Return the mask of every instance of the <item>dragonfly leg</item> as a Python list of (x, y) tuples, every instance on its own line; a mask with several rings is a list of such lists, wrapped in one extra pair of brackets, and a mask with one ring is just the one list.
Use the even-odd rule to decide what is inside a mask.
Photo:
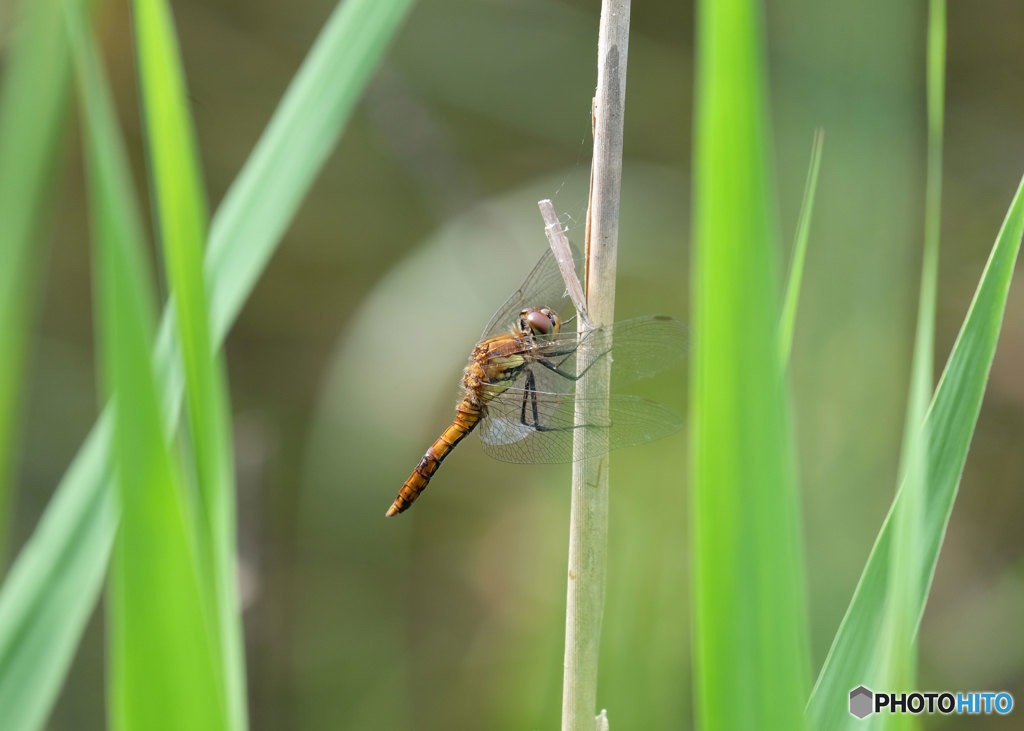
[[(555, 373), (563, 377), (573, 381), (578, 381), (588, 371), (602, 358), (610, 352), (610, 349), (601, 353), (589, 363), (583, 371), (577, 374), (572, 374), (561, 369), (562, 364), (568, 356), (557, 363), (552, 362), (548, 359), (538, 358), (536, 362)], [(560, 353), (554, 355), (561, 355)]]
[[(535, 377), (532, 371), (527, 370), (526, 375), (526, 380), (521, 411), (521, 423), (526, 426), (532, 427), (539, 432), (554, 431), (566, 431), (586, 425), (575, 425), (569, 428), (563, 427), (550, 427), (540, 423)], [(528, 402), (531, 406), (532, 415), (533, 419), (532, 423), (527, 420), (527, 410)]]
[[(526, 381), (521, 410), (521, 424), (528, 426), (533, 426), (539, 428), (539, 417), (536, 399), (536, 383), (534, 375), (531, 371), (527, 370), (526, 377)], [(532, 400), (533, 424), (530, 424), (527, 420), (527, 404)]]

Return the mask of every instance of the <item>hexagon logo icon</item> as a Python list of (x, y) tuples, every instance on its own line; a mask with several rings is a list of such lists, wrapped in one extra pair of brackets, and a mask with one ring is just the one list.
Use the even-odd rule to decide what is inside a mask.
[(849, 698), (849, 712), (859, 719), (863, 719), (873, 712), (873, 694), (871, 690), (862, 685), (850, 691)]

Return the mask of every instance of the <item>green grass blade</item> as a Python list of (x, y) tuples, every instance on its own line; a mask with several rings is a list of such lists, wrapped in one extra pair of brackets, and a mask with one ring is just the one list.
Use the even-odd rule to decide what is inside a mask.
[[(923, 515), (922, 571), (912, 609), (916, 627), (920, 621), (979, 412), (1004, 313), (1006, 298), (1024, 230), (1024, 179), (1017, 190), (986, 265), (973, 300), (937, 388), (925, 421), (928, 481), (925, 487)], [(884, 616), (896, 515), (904, 509), (904, 494), (900, 489), (883, 524), (809, 700), (807, 711), (808, 727), (838, 729), (856, 722), (847, 709), (849, 690), (864, 682), (873, 668), (873, 646)]]
[[(337, 8), (288, 90), (267, 128), (211, 224), (210, 240), (204, 264), (212, 304), (211, 325), (214, 342), (219, 346), (274, 250), (282, 234), (342, 130), (361, 91), (410, 4), (410, 0), (348, 0)], [(10, 722), (15, 729), (39, 728), (53, 702), (101, 586), (116, 525), (116, 507), (110, 481), (112, 414), (109, 407), (92, 430), (58, 487), (36, 531), (23, 548), (0, 592), (0, 708), (13, 711), (4, 719), (26, 718), (26, 724)], [(174, 423), (183, 387), (171, 318), (166, 311), (158, 336), (153, 363), (163, 401), (165, 427)], [(262, 229), (250, 229), (248, 215), (258, 215), (270, 206), (276, 208)], [(369, 57), (342, 62), (354, 47), (362, 48)], [(54, 618), (62, 618), (63, 624), (54, 627)]]
[(112, 409), (99, 420), (67, 471), (65, 482), (80, 489), (61, 491), (54, 497), (34, 533), (5, 578), (0, 596), (0, 707), (5, 727), (29, 730), (42, 728), (59, 691), (82, 633), (95, 608), (107, 569), (108, 559), (116, 530), (119, 512), (117, 495), (111, 486), (111, 445), (113, 438)]
[[(922, 274), (910, 387), (899, 472), (903, 504), (894, 525), (884, 622), (875, 642), (876, 672), (863, 680), (867, 685), (896, 692), (916, 690), (917, 633), (919, 584), (923, 571), (923, 519), (926, 487), (929, 477), (926, 447), (929, 438), (926, 417), (929, 399), (933, 390), (932, 379), (939, 245), (943, 111), (942, 107), (945, 45), (945, 7), (943, 0), (931, 0), (928, 45), (928, 158)], [(914, 725), (910, 716), (883, 717), (882, 723), (891, 728), (904, 728)]]
[(150, 172), (165, 269), (167, 273), (183, 357), (190, 452), (194, 456), (201, 509), (195, 525), (204, 565), (211, 567), (208, 602), (216, 618), (216, 636), (229, 713), (229, 729), (244, 729), (247, 725), (244, 648), (235, 569), (236, 516), (233, 450), (229, 424), (229, 409), (223, 362), (212, 345), (202, 265), (207, 216), (192, 125), (186, 102), (185, 84), (169, 7), (163, 2), (147, 0), (134, 3), (134, 22)]
[(0, 88), (0, 261), (0, 328), (3, 356), (0, 360), (0, 556), (5, 552), (14, 457), (18, 440), (14, 426), (23, 387), (22, 379), (29, 329), (37, 297), (38, 281), (48, 242), (41, 235), (44, 207), (48, 201), (62, 144), (69, 93), (69, 58), (59, 0), (22, 0), (18, 6)]
[(181, 728), (212, 729), (225, 727), (224, 697), (216, 659), (215, 633), (211, 631), (200, 568), (200, 557), (175, 450), (165, 434), (151, 358), (155, 317), (153, 292), (144, 266), (142, 229), (126, 154), (118, 133), (107, 86), (99, 71), (96, 53), (85, 34), (80, 34), (76, 61), (83, 111), (93, 236), (97, 246), (95, 274), (104, 380), (114, 405), (114, 458), (122, 510), (112, 563), (108, 609), (108, 638), (110, 650), (110, 717), (113, 728)]
[(787, 368), (791, 352), (806, 252), (824, 141), (824, 131), (819, 128), (815, 133), (812, 144), (811, 157), (801, 208), (799, 215), (790, 268), (780, 324), (779, 345), (779, 355), (783, 371)]
[(691, 375), (690, 433), (696, 702), (699, 727), (707, 729), (801, 728), (809, 678), (809, 668), (802, 541), (784, 382), (779, 362), (776, 222), (772, 201), (766, 86), (760, 7), (754, 2), (701, 2), (698, 13), (694, 204), (695, 290), (694, 298), (695, 352)]
[(207, 270), (211, 290), (211, 321), (216, 340), (221, 341), (267, 263), (304, 196), (334, 146), (370, 76), (412, 5), (412, 0), (345, 0), (335, 9), (274, 114), (266, 130), (227, 193), (211, 223)]

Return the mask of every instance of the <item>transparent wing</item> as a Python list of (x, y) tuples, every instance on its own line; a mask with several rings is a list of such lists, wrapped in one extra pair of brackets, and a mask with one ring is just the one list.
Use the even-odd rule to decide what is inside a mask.
[[(612, 358), (612, 384), (620, 385), (654, 375), (682, 358), (686, 351), (686, 327), (670, 317), (656, 315), (625, 321), (588, 333), (581, 348), (574, 334), (556, 337), (527, 352), (528, 363), (506, 390), (488, 403), (486, 415), (477, 428), (487, 453), (501, 461), (551, 463), (573, 461), (573, 435), (580, 429), (602, 430), (607, 437), (607, 449), (642, 444), (671, 434), (683, 426), (680, 417), (663, 405), (640, 397), (616, 394), (594, 403), (596, 413), (607, 407), (607, 419), (580, 426), (574, 424), (576, 375), (578, 366), (588, 367), (603, 358)], [(592, 453), (583, 456), (595, 456), (604, 451), (595, 442)]]
[(537, 390), (561, 393), (573, 391), (574, 381), (543, 365), (553, 366), (564, 373), (576, 375), (578, 366), (588, 367), (601, 358), (610, 357), (612, 361), (612, 382), (613, 388), (655, 375), (681, 361), (688, 351), (688, 331), (685, 325), (676, 319), (662, 315), (652, 315), (623, 321), (588, 332), (581, 341), (575, 332), (570, 332), (548, 339), (530, 351), (529, 356), (537, 361), (536, 367), (531, 366), (537, 385)]
[[(610, 354), (612, 361), (612, 388), (643, 379), (649, 378), (681, 361), (686, 355), (688, 347), (688, 331), (685, 325), (676, 319), (663, 315), (651, 315), (623, 321), (588, 332), (580, 342), (584, 347), (586, 362), (582, 365), (587, 366), (597, 359)], [(574, 361), (572, 367), (577, 367)]]
[[(573, 395), (531, 391), (517, 388), (505, 392), (508, 397), (493, 401), (488, 405), (487, 413), (477, 429), (487, 454), (500, 461), (523, 463), (561, 463), (574, 461), (573, 446), (574, 434), (581, 429), (603, 432), (607, 437), (606, 447), (602, 448), (600, 442), (594, 442), (590, 452), (580, 457), (596, 457), (611, 449), (647, 443), (667, 436), (679, 430), (684, 423), (679, 416), (662, 404), (635, 396), (614, 394), (606, 401), (608, 417), (600, 423), (574, 425), (574, 400)], [(542, 429), (538, 429), (532, 422), (535, 404)], [(522, 418), (524, 401), (526, 405), (526, 424)]]
[[(568, 297), (566, 288), (553, 253), (549, 248), (526, 278), (520, 287), (495, 313), (485, 328), (480, 339), (483, 340), (504, 333), (517, 321), (519, 313), (526, 307), (549, 307), (565, 322), (575, 314), (575, 309)], [(573, 253), (577, 271), (582, 277), (581, 258), (578, 251), (573, 247)]]

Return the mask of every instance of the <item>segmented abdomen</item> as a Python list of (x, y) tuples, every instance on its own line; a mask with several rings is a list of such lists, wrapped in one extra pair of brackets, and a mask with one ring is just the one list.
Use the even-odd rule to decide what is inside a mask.
[(407, 510), (426, 487), (444, 459), (460, 441), (471, 432), (481, 418), (481, 407), (472, 404), (467, 396), (457, 407), (457, 415), (451, 424), (426, 452), (424, 456), (400, 490), (393, 503), (386, 513), (387, 518)]

